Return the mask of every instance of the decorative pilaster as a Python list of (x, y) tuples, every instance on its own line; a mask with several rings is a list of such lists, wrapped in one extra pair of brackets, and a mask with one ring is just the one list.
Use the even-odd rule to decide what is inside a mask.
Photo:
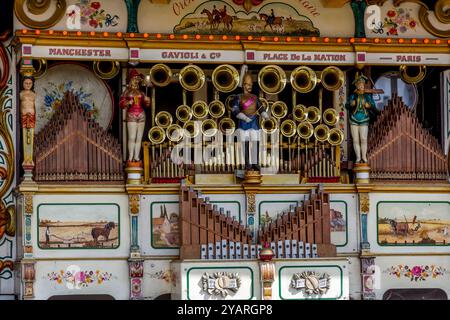
[(144, 269), (144, 260), (142, 259), (131, 259), (129, 260), (130, 282), (131, 286), (130, 287), (130, 299), (133, 300), (138, 300), (143, 299), (143, 294), (142, 290)]
[(138, 8), (141, 0), (125, 0), (126, 5), (127, 7), (128, 17), (128, 21), (127, 32), (132, 32), (137, 33), (139, 32), (138, 28), (137, 21)]
[(363, 288), (362, 296), (363, 300), (375, 300), (375, 294), (374, 292), (376, 280), (376, 276), (375, 271), (376, 271), (375, 264), (375, 257), (365, 257), (361, 257), (362, 281), (362, 290)]
[(34, 298), (34, 291), (35, 271), (35, 267), (34, 269), (35, 262), (33, 261), (26, 260), (22, 260), (22, 271), (23, 293), (23, 297), (25, 300)]
[(129, 194), (129, 206), (131, 222), (131, 241), (130, 256), (132, 259), (136, 258), (140, 258), (140, 250), (138, 242), (138, 217), (140, 210), (140, 194)]
[(268, 243), (265, 243), (263, 248), (260, 253), (260, 260), (261, 260), (259, 264), (260, 268), (261, 281), (262, 295), (263, 300), (272, 300), (272, 285), (275, 279), (275, 264), (272, 260), (274, 253), (270, 247)]
[(31, 226), (33, 210), (33, 193), (29, 192), (23, 193), (24, 211), (24, 222), (23, 220), (24, 226), (24, 258), (29, 259), (33, 257), (32, 239), (31, 230)]
[(367, 36), (365, 35), (364, 20), (365, 10), (367, 6), (367, 4), (365, 0), (352, 0), (351, 3), (351, 9), (352, 7), (355, 23), (355, 34), (354, 36), (358, 38), (364, 38)]
[(367, 231), (367, 218), (369, 211), (369, 193), (359, 193), (359, 209), (361, 220), (361, 249), (364, 250), (370, 250), (370, 243), (368, 242)]
[(246, 195), (247, 221), (247, 225), (251, 232), (254, 241), (256, 240), (255, 237), (255, 224), (256, 204), (256, 193), (254, 192), (247, 192)]

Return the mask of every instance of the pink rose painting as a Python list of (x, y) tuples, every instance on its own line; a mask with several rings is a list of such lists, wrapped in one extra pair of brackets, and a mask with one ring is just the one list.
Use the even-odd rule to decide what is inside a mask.
[(414, 265), (412, 268), (407, 265), (398, 265), (396, 266), (392, 266), (386, 270), (390, 275), (394, 276), (399, 279), (403, 277), (407, 278), (411, 281), (424, 281), (428, 278), (435, 279), (439, 277), (443, 276), (446, 271), (446, 269), (440, 266), (430, 265)]

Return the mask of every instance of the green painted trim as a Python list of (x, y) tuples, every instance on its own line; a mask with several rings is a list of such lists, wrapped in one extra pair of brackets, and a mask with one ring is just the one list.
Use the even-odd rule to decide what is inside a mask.
[[(278, 273), (279, 281), (279, 295), (280, 299), (285, 300), (336, 300), (340, 299), (343, 295), (343, 272), (342, 268), (338, 265), (309, 265), (305, 266), (285, 266), (280, 268)], [(336, 298), (307, 298), (291, 299), (287, 299), (283, 298), (282, 293), (281, 282), (281, 272), (283, 269), (294, 268), (304, 268), (302, 269), (309, 268), (307, 269), (316, 268), (327, 268), (330, 267), (334, 267), (339, 269), (340, 273), (340, 295)]]
[(12, 259), (13, 249), (13, 241), (10, 241), (12, 240), (6, 238), (5, 236), (3, 240), (0, 244), (0, 248), (1, 247), (6, 243), (4, 242), (9, 242), (10, 244), (10, 251), (9, 255), (4, 256), (0, 257), (0, 261), (1, 260), (9, 258)]
[(349, 227), (348, 218), (348, 205), (346, 201), (342, 200), (330, 200), (330, 203), (338, 203), (340, 202), (345, 204), (345, 213), (346, 231), (346, 240), (344, 244), (340, 245), (334, 245), (337, 247), (345, 247), (348, 243), (348, 225)]
[[(8, 270), (6, 270), (0, 274), (0, 279), (2, 279), (7, 280), (12, 278), (12, 272)], [(6, 277), (4, 276), (4, 274), (8, 274), (10, 276)]]
[(379, 205), (383, 203), (395, 203), (399, 204), (404, 203), (413, 203), (438, 204), (436, 203), (444, 204), (448, 204), (450, 207), (450, 201), (379, 201), (378, 203), (377, 201), (376, 212), (376, 231), (377, 243), (379, 246), (390, 247), (431, 247), (445, 247), (450, 246), (450, 242), (445, 245), (441, 244), (442, 245), (436, 244), (384, 244), (380, 243), (379, 234), (379, 222), (378, 224), (379, 216)]
[[(121, 228), (120, 217), (121, 213), (120, 210), (120, 206), (116, 203), (42, 203), (37, 206), (37, 221), (36, 225), (37, 241), (37, 246), (42, 250), (114, 250), (120, 247), (121, 239)], [(69, 248), (42, 248), (39, 243), (39, 211), (41, 206), (53, 206), (51, 205), (58, 206), (68, 206), (72, 205), (77, 206), (88, 206), (109, 205), (116, 206), (118, 210), (117, 215), (118, 213), (118, 243), (116, 247), (106, 248), (85, 247)]]
[[(175, 250), (181, 248), (177, 246), (173, 247), (154, 247), (153, 236), (153, 206), (159, 204), (169, 204), (178, 203), (179, 205), (179, 201), (159, 201), (155, 202), (152, 202), (150, 206), (150, 244), (153, 249), (158, 250), (171, 249)], [(181, 235), (181, 229), (180, 231), (180, 237)], [(181, 214), (179, 213), (178, 213), (179, 215)]]
[[(218, 269), (222, 270), (223, 269), (246, 269), (250, 270), (251, 276), (251, 297), (247, 300), (252, 300), (254, 297), (254, 275), (253, 270), (249, 267), (244, 266), (242, 267), (233, 266), (227, 267), (223, 266), (225, 267), (195, 267), (189, 268), (186, 274), (187, 286), (187, 300), (190, 300), (189, 291), (189, 285), (190, 281), (189, 280), (190, 272), (193, 270), (202, 270), (206, 269), (211, 270)], [(241, 299), (239, 300), (243, 300), (245, 299)]]

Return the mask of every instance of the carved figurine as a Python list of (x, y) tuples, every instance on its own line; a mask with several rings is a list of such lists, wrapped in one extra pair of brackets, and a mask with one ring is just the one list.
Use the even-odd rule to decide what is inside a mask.
[(269, 116), (265, 110), (260, 110), (262, 106), (261, 102), (255, 94), (252, 94), (253, 83), (252, 78), (250, 73), (246, 73), (243, 79), (243, 93), (235, 96), (232, 112), (239, 120), (238, 129), (245, 142), (245, 169), (248, 170), (254, 169), (255, 170), (259, 170), (258, 162), (258, 158), (256, 155), (256, 164), (250, 162), (253, 162), (254, 158), (250, 161), (250, 151), (249, 140), (253, 141), (257, 141), (260, 128), (258, 112), (260, 112), (261, 117), (268, 120)]
[(143, 79), (143, 75), (139, 73), (134, 69), (131, 69), (128, 76), (128, 87), (121, 96), (120, 99), (119, 106), (124, 109), (127, 109), (127, 115), (126, 120), (127, 124), (128, 146), (128, 161), (140, 162), (140, 155), (141, 143), (145, 127), (146, 116), (143, 107), (150, 107), (150, 98), (146, 96), (139, 88), (140, 84)]
[(367, 163), (367, 141), (369, 124), (371, 117), (376, 115), (377, 112), (374, 100), (371, 93), (366, 93), (365, 89), (365, 85), (368, 78), (363, 75), (357, 75), (353, 83), (356, 87), (356, 89), (350, 96), (346, 104), (346, 109), (349, 110), (349, 117), (354, 150), (356, 154), (356, 163)]
[(34, 130), (36, 121), (35, 108), (35, 103), (36, 95), (33, 90), (34, 84), (34, 79), (31, 73), (24, 73), (22, 80), (22, 86), (23, 88), (20, 92), (20, 106), (21, 124), (23, 135), (23, 146), (24, 160), (22, 165), (26, 171), (31, 171), (34, 165), (33, 158), (33, 152)]

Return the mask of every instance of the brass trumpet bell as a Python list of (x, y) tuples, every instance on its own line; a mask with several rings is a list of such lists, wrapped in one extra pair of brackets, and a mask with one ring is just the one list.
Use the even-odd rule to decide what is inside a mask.
[(172, 123), (173, 121), (173, 119), (170, 113), (166, 111), (161, 111), (157, 113), (155, 117), (155, 122), (158, 127), (165, 128), (169, 127)]
[(324, 88), (330, 91), (335, 91), (340, 89), (344, 84), (344, 74), (339, 68), (332, 66), (325, 68), (321, 73), (321, 82)]
[(283, 136), (288, 137), (293, 137), (296, 133), (296, 125), (294, 121), (289, 119), (287, 119), (282, 122), (280, 126), (280, 131)]
[(425, 78), (426, 74), (426, 66), (409, 66), (403, 65), (401, 66), (400, 67), (400, 76), (402, 80), (409, 84), (415, 84), (421, 81)]
[[(33, 66), (34, 70), (33, 77), (36, 79), (40, 78), (46, 74), (48, 66), (46, 59), (33, 59)], [(95, 71), (95, 61), (94, 63), (94, 73)], [(98, 74), (97, 75), (100, 77)]]
[(182, 129), (178, 124), (172, 124), (167, 128), (166, 133), (166, 135), (169, 140), (173, 142), (178, 142), (183, 138)]
[(323, 124), (319, 124), (314, 130), (314, 135), (317, 141), (322, 142), (324, 142), (328, 140), (329, 134), (329, 127)]
[(199, 100), (195, 102), (194, 102), (192, 106), (192, 113), (194, 117), (198, 119), (202, 119), (206, 117), (208, 115), (209, 111), (207, 103), (203, 101)]
[(202, 88), (205, 82), (205, 75), (202, 69), (195, 65), (188, 65), (180, 70), (179, 77), (179, 81), (181, 85), (185, 90), (190, 91), (196, 91)]
[(307, 108), (307, 114), (306, 121), (311, 122), (309, 123), (314, 124), (320, 121), (321, 117), (320, 111), (317, 107), (311, 106)]
[(314, 129), (311, 123), (304, 121), (302, 123), (301, 121), (297, 127), (297, 134), (298, 134), (300, 138), (307, 140), (311, 138), (314, 132)]
[(276, 65), (270, 65), (263, 67), (260, 71), (258, 75), (258, 83), (260, 87), (265, 93), (270, 94), (277, 94), (281, 92), (285, 88), (287, 80), (286, 74), (282, 68)]
[(176, 110), (176, 116), (179, 121), (184, 123), (192, 119), (192, 112), (189, 106), (185, 105), (180, 105)]
[(226, 64), (225, 65), (221, 65), (215, 68), (212, 74), (212, 82), (214, 86), (218, 91), (226, 93), (233, 91), (238, 87), (239, 83), (239, 74), (235, 67), (230, 65)]
[(294, 90), (295, 90), (301, 93), (307, 93), (313, 90), (316, 86), (319, 81), (317, 77), (316, 72), (310, 68), (306, 66), (300, 66), (295, 69), (291, 74), (290, 78), (290, 82)]
[(151, 68), (149, 73), (150, 75), (151, 82), (156, 86), (161, 87), (167, 86), (171, 82), (172, 76), (172, 72), (170, 68), (167, 65), (163, 64), (156, 64)]
[(261, 120), (260, 124), (261, 128), (265, 133), (270, 134), (274, 132), (277, 128), (277, 123), (275, 119), (273, 118), (268, 118), (270, 119), (265, 119)]
[(339, 119), (339, 115), (337, 111), (335, 109), (332, 108), (326, 109), (323, 114), (323, 122), (329, 126), (335, 126)]
[(283, 118), (287, 115), (288, 111), (288, 108), (286, 104), (282, 101), (275, 101), (271, 107), (271, 115), (276, 118), (278, 119), (282, 119)]
[(210, 116), (213, 118), (218, 118), (222, 117), (225, 113), (225, 105), (219, 100), (213, 100), (208, 106)]
[(153, 127), (149, 130), (148, 137), (150, 141), (153, 144), (161, 144), (165, 139), (165, 134), (164, 130), (160, 127), (154, 126), (156, 127)]
[(203, 121), (201, 127), (202, 134), (207, 137), (211, 137), (217, 134), (217, 123), (212, 119), (207, 119)]
[(227, 117), (228, 118), (222, 118), (219, 122), (218, 126), (220, 131), (225, 135), (230, 135), (234, 133), (236, 127), (235, 123), (232, 119)]
[(306, 120), (307, 116), (307, 111), (305, 106), (301, 104), (298, 104), (294, 107), (293, 112), (293, 117), (295, 121), (300, 122)]
[(339, 129), (338, 128), (334, 128), (329, 131), (328, 140), (328, 142), (333, 146), (337, 146), (341, 144), (344, 140), (344, 136), (343, 132)]
[(190, 120), (185, 123), (183, 127), (184, 130), (183, 131), (184, 135), (188, 138), (195, 138), (200, 132), (200, 126), (197, 121)]
[(119, 73), (120, 69), (120, 63), (117, 61), (94, 61), (93, 64), (93, 70), (96, 75), (101, 79), (107, 80), (113, 78)]
[(230, 95), (226, 98), (225, 102), (225, 106), (228, 111), (231, 112), (233, 108), (233, 102), (235, 98), (236, 95)]

